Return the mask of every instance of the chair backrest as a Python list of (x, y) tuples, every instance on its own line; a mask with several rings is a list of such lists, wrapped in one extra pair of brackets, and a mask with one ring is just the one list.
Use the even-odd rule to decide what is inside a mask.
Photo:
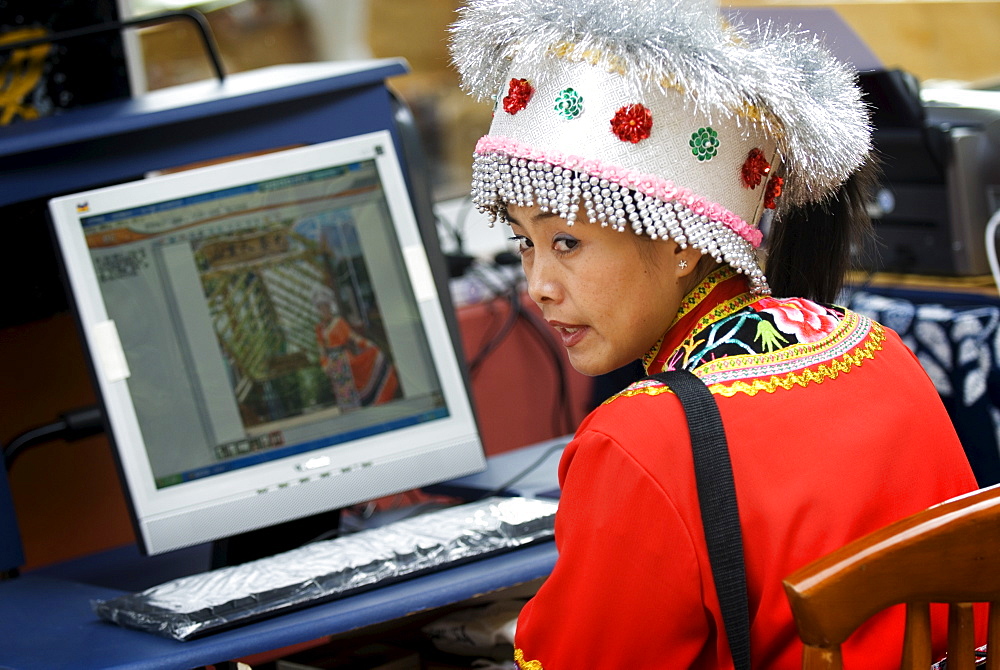
[(840, 645), (869, 617), (890, 606), (906, 603), (906, 622), (901, 669), (928, 670), (935, 659), (931, 659), (930, 603), (948, 603), (949, 614), (947, 670), (972, 670), (974, 664), (973, 603), (989, 603), (988, 670), (1000, 670), (1000, 555), (1000, 484), (939, 504), (867, 535), (803, 567), (783, 581), (800, 637), (804, 643), (803, 670), (841, 670), (842, 664)]

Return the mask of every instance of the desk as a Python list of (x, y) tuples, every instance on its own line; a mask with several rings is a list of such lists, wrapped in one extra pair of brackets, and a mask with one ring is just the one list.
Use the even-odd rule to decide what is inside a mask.
[(159, 668), (190, 668), (259, 653), (403, 617), (533, 581), (549, 574), (555, 560), (555, 543), (548, 542), (424, 576), (196, 640), (181, 642), (127, 629), (97, 619), (90, 607), (90, 601), (122, 595), (120, 590), (34, 574), (0, 583), (0, 627), (5, 638), (0, 648), (0, 667), (16, 670), (52, 670), (56, 668), (128, 668), (133, 670)]
[[(192, 641), (181, 642), (127, 629), (99, 620), (90, 608), (90, 600), (111, 598), (141, 588), (135, 580), (152, 580), (150, 573), (164, 572), (148, 584), (175, 578), (203, 559), (204, 546), (159, 557), (140, 557), (134, 547), (121, 548), (28, 573), (16, 579), (0, 582), (0, 668), (6, 670), (120, 668), (140, 669), (197, 667), (260, 653), (401, 618), (520, 585), (548, 576), (557, 556), (553, 542), (547, 542), (426, 575)], [(471, 491), (477, 485), (489, 489), (506, 480), (508, 474), (534, 462), (538, 454), (550, 448), (551, 441), (522, 451), (503, 454), (502, 466), (479, 475), (475, 481), (463, 480), (462, 486)], [(554, 488), (553, 466), (534, 472), (533, 485)], [(117, 576), (129, 586), (123, 589), (106, 584)], [(559, 461), (557, 452), (545, 460)]]

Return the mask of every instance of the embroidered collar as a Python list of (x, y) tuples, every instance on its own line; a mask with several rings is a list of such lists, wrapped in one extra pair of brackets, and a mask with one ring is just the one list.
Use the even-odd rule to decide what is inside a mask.
[(722, 266), (710, 274), (683, 299), (677, 315), (665, 334), (641, 360), (648, 375), (682, 366), (670, 365), (675, 355), (692, 333), (701, 331), (712, 323), (760, 300), (761, 296), (751, 295), (746, 279), (728, 266)]
[[(883, 328), (866, 317), (837, 306), (818, 304), (805, 299), (761, 297), (750, 295), (745, 279), (726, 268), (712, 274), (685, 298), (671, 327), (643, 359), (648, 373), (682, 368), (693, 371), (715, 394), (729, 396), (790, 389), (834, 379), (875, 357), (885, 339)], [(608, 400), (642, 394), (655, 395), (669, 391), (662, 384), (645, 378)]]

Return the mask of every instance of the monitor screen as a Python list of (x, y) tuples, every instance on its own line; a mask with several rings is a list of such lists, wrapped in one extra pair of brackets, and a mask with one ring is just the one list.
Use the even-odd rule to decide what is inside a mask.
[(389, 132), (382, 132), (273, 153), (56, 198), (49, 205), (57, 241), (142, 548), (152, 554), (218, 539), (419, 487), (484, 469), (485, 462), (460, 360), (452, 340)]

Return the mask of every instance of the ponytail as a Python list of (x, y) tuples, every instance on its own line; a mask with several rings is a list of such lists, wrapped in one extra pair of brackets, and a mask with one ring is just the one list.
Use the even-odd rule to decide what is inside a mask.
[(855, 252), (868, 249), (873, 235), (873, 228), (866, 206), (875, 188), (879, 174), (878, 162), (871, 153), (862, 166), (851, 175), (830, 199), (789, 210), (771, 222), (765, 272), (773, 295), (780, 297), (802, 297), (819, 302), (832, 303), (837, 299)]

